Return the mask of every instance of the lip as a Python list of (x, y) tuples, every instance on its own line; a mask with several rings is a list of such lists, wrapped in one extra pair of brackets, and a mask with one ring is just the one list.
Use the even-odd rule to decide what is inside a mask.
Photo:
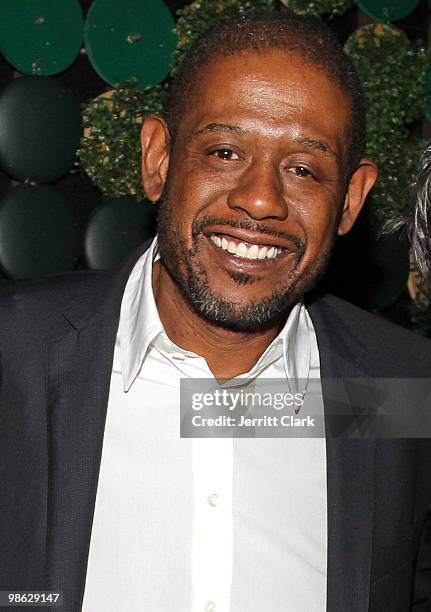
[[(260, 232), (256, 232), (228, 226), (212, 226), (204, 229), (203, 234), (209, 239), (211, 235), (217, 235), (221, 237), (232, 238), (240, 241), (246, 244), (251, 245), (255, 244), (261, 247), (265, 246), (270, 247), (277, 247), (290, 252), (296, 252), (298, 247), (293, 241), (272, 236)], [(282, 253), (275, 259), (277, 259), (283, 255)]]
[[(239, 271), (260, 274), (268, 272), (280, 264), (285, 265), (287, 258), (293, 259), (294, 253), (286, 249), (281, 252), (275, 259), (253, 259), (241, 258), (220, 248), (211, 241), (209, 236), (216, 233), (212, 231), (205, 237), (209, 245), (220, 258), (224, 266), (227, 267), (233, 268)], [(263, 246), (267, 246), (267, 242), (261, 245)], [(279, 246), (274, 243), (270, 246)], [(229, 234), (222, 234), (227, 236)]]

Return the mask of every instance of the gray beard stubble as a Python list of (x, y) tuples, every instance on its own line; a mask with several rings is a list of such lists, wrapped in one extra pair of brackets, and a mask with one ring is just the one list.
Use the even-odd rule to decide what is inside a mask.
[[(211, 323), (237, 331), (255, 331), (271, 325), (287, 315), (294, 304), (301, 300), (304, 294), (312, 289), (327, 267), (334, 237), (328, 249), (298, 278), (294, 280), (295, 273), (305, 251), (305, 245), (296, 238), (298, 248), (292, 268), (285, 282), (286, 287), (274, 291), (272, 295), (252, 304), (238, 304), (212, 292), (209, 285), (206, 271), (197, 260), (193, 262), (198, 256), (199, 247), (197, 239), (208, 220), (203, 220), (193, 225), (194, 246), (188, 250), (182, 237), (176, 233), (172, 212), (172, 204), (168, 196), (160, 202), (158, 221), (158, 237), (161, 262), (185, 298), (196, 313)], [(256, 278), (245, 273), (226, 271), (232, 279), (240, 285), (246, 285), (256, 282)], [(234, 224), (236, 227), (253, 226), (259, 225), (247, 219), (247, 222)], [(184, 272), (180, 269), (184, 266)]]

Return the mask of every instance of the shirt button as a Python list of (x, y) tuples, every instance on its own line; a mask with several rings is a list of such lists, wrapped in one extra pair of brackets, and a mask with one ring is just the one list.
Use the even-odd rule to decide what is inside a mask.
[(204, 608), (205, 610), (205, 612), (211, 612), (215, 610), (216, 606), (215, 602), (211, 601), (207, 601)]
[[(208, 496), (207, 500), (210, 505), (214, 507), (216, 507), (217, 506), (219, 502), (219, 498), (217, 494), (212, 494)], [(207, 602), (214, 605), (213, 602)], [(213, 608), (210, 608), (210, 610), (213, 610)]]

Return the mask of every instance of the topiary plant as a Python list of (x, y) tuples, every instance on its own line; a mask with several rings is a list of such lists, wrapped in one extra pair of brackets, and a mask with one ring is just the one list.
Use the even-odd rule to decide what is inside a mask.
[(177, 19), (175, 31), (178, 36), (178, 41), (177, 49), (174, 53), (172, 59), (172, 72), (173, 74), (187, 48), (196, 37), (224, 19), (228, 18), (235, 15), (246, 14), (260, 14), (263, 12), (273, 12), (279, 4), (278, 0), (195, 0), (193, 3), (177, 11)]
[(136, 81), (128, 81), (117, 86), (112, 90), (94, 99), (84, 108), (83, 115), (84, 133), (78, 153), (82, 167), (103, 194), (112, 196), (135, 195), (139, 200), (145, 197), (142, 185), (140, 163), (141, 156), (140, 133), (143, 117), (149, 114), (162, 114), (165, 93), (165, 89), (158, 85), (141, 91), (137, 87)]
[(320, 17), (324, 15), (330, 18), (341, 15), (353, 6), (353, 0), (280, 0), (284, 5), (297, 13), (316, 17)]
[[(415, 174), (421, 143), (410, 138), (410, 124), (423, 115), (426, 99), (423, 89), (428, 63), (424, 49), (415, 49), (402, 31), (391, 25), (378, 23), (361, 28), (352, 35), (345, 46), (360, 75), (368, 105), (368, 144), (367, 153), (380, 167), (380, 175), (369, 204), (371, 219), (378, 224), (398, 216), (409, 201), (409, 188)], [(93, 181), (103, 193), (116, 196), (133, 194), (144, 198), (140, 174), (140, 152), (139, 133), (143, 115), (150, 113), (162, 113), (165, 93), (163, 85), (139, 91), (134, 81), (116, 86), (109, 98), (102, 96), (89, 103), (84, 112), (84, 125), (86, 129), (79, 153), (82, 166)], [(279, 0), (197, 0), (179, 12), (176, 28), (179, 38), (178, 48), (174, 55), (172, 72), (174, 72), (186, 48), (196, 36), (215, 23), (234, 14), (271, 12), (281, 8)], [(341, 0), (283, 0), (284, 4), (299, 12), (334, 15), (342, 9)], [(350, 3), (343, 0), (343, 5), (346, 9)]]
[(425, 110), (426, 98), (423, 92), (428, 64), (425, 49), (415, 49), (402, 31), (394, 26), (382, 23), (368, 25), (356, 31), (348, 40), (345, 47), (353, 62), (360, 76), (368, 107), (367, 118), (367, 155), (375, 161), (379, 167), (379, 178), (369, 200), (369, 208), (372, 220), (378, 224), (399, 216), (409, 202), (410, 196), (409, 189), (417, 171), (419, 155), (422, 149), (422, 143), (417, 139), (410, 139), (410, 124), (422, 117)]

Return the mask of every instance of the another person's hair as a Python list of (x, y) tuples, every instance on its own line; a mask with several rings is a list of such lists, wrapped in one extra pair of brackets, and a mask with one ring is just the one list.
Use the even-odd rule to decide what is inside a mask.
[(419, 269), (425, 278), (431, 283), (431, 144), (430, 142), (423, 152), (421, 157), (419, 173), (414, 188), (413, 213), (407, 224), (409, 237)]
[[(202, 34), (191, 44), (170, 83), (166, 113), (166, 119), (173, 141), (182, 116), (192, 103), (193, 89), (201, 70), (213, 59), (250, 51), (259, 53), (267, 50), (278, 49), (297, 54), (305, 60), (324, 71), (341, 89), (350, 101), (351, 114), (350, 121), (350, 140), (345, 178), (348, 179), (363, 155), (366, 141), (365, 105), (360, 82), (352, 63), (330, 29), (321, 20), (297, 15), (289, 10), (278, 13), (264, 14), (260, 16), (243, 15), (227, 19)], [(316, 90), (316, 98), (320, 94)]]

